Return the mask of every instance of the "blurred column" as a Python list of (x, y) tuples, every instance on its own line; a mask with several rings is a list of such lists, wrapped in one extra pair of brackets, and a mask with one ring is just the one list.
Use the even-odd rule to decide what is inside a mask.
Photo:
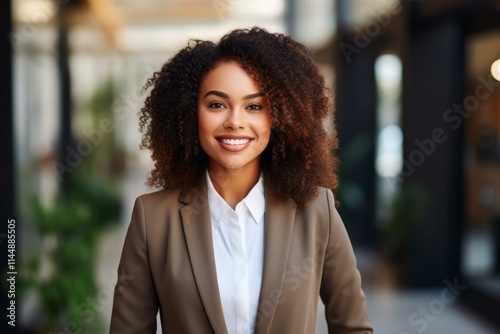
[(408, 182), (421, 184), (428, 191), (429, 206), (412, 231), (408, 261), (408, 283), (412, 286), (443, 286), (444, 279), (453, 280), (458, 274), (459, 232), (463, 215), (462, 164), (463, 126), (454, 131), (444, 120), (445, 113), (456, 104), (461, 104), (463, 100), (465, 66), (464, 61), (465, 48), (461, 22), (458, 16), (450, 15), (431, 20), (418, 15), (420, 7), (412, 7), (412, 17), (407, 38), (407, 54), (404, 60), (404, 99), (403, 103), (404, 163), (402, 175), (403, 187)]
[(349, 16), (352, 10), (352, 1), (344, 0), (336, 0), (337, 23), (337, 28), (338, 34), (345, 36), (348, 33), (350, 24), (349, 23)]
[[(3, 9), (0, 13), (0, 34), (2, 37), (0, 57), (0, 98), (2, 109), (2, 120), (0, 123), (1, 128), (0, 133), (1, 137), (0, 142), (2, 147), (1, 154), (3, 160), (1, 164), (2, 184), (2, 191), (0, 191), (1, 215), (0, 244), (0, 250), (2, 258), (0, 261), (0, 272), (5, 273), (7, 268), (7, 251), (8, 247), (7, 236), (7, 231), (8, 221), (12, 219), (16, 219), (16, 202), (14, 158), (13, 110), (12, 69), (13, 65), (12, 60), (12, 48), (8, 37), (12, 30), (12, 12), (11, 1), (4, 2)], [(2, 326), (2, 333), (8, 334), (16, 332), (14, 327), (7, 325), (8, 318), (4, 316)], [(8, 306), (6, 293), (1, 293), (1, 304), (4, 313)], [(21, 223), (16, 220), (16, 224)]]
[[(68, 16), (70, 9), (68, 4), (64, 3), (59, 5), (58, 28), (58, 42), (57, 46), (58, 56), (59, 83), (60, 99), (60, 127), (59, 140), (58, 157), (57, 161), (66, 163), (66, 156), (68, 152), (67, 147), (71, 147), (72, 143), (71, 122), (72, 107), (71, 100), (71, 80), (69, 64), (69, 55), (68, 37), (69, 33)], [(70, 180), (70, 173), (64, 172), (61, 176), (62, 179), (61, 188), (64, 194), (68, 192)]]
[(297, 26), (299, 18), (299, 0), (286, 0), (286, 16), (285, 18), (286, 22), (286, 26), (287, 32), (290, 36), (295, 37), (297, 36)]
[(495, 250), (495, 254), (494, 256), (496, 265), (495, 270), (495, 274), (500, 274), (500, 217), (496, 217), (496, 218), (493, 223), (494, 230)]
[(375, 168), (374, 164), (375, 156), (376, 108), (376, 90), (374, 64), (377, 55), (370, 44), (351, 57), (346, 57), (339, 46), (343, 44), (352, 45), (355, 35), (350, 19), (352, 15), (352, 0), (336, 0), (336, 6), (337, 12), (336, 75), (335, 97), (337, 121), (339, 132), (341, 168), (341, 189), (339, 194), (341, 202), (340, 213), (355, 244), (368, 245), (373, 245), (375, 238)]
[[(6, 8), (0, 12), (0, 21), (2, 40), (2, 51), (0, 54), (0, 78), (1, 82), (0, 93), (0, 99), (2, 107), (2, 122), (0, 122), (1, 129), (0, 134), (1, 138), (0, 142), (2, 146), (2, 159), (1, 170), (3, 179), (2, 184), (2, 191), (0, 192), (1, 200), (2, 219), (14, 218), (15, 208), (14, 169), (14, 143), (13, 128), (12, 77), (12, 50), (13, 50), (8, 37), (12, 30), (11, 5), (11, 1), (6, 1)], [(2, 246), (5, 241), (1, 237)], [(4, 233), (3, 229), (0, 233)]]

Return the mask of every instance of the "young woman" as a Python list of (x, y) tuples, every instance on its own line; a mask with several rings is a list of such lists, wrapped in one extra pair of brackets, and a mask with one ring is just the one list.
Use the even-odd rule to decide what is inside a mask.
[(140, 127), (144, 134), (142, 146), (151, 150), (155, 164), (148, 183), (164, 190), (139, 197), (136, 201), (118, 269), (119, 280), (116, 286), (110, 333), (155, 333), (158, 310), (164, 333), (258, 333), (295, 334), (314, 333), (319, 295), (325, 304), (329, 333), (372, 333), (361, 283), (350, 241), (336, 209), (332, 191), (338, 183), (335, 173), (338, 162), (334, 152), (338, 145), (333, 123), (332, 103), (320, 71), (307, 48), (285, 35), (271, 33), (259, 28), (231, 31), (216, 44), (206, 41), (194, 41), (175, 55), (148, 81), (147, 88), (152, 88), (141, 112)]

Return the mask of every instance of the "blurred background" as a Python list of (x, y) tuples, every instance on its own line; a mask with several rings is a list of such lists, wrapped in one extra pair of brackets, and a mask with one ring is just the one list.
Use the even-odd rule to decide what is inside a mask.
[[(0, 21), (4, 38), (0, 63), (3, 167), (2, 219), (17, 219), (17, 329), (23, 333), (104, 333), (108, 331), (117, 267), (134, 200), (140, 194), (153, 191), (144, 185), (151, 163), (148, 152), (139, 151), (138, 112), (144, 100), (141, 89), (148, 77), (192, 38), (216, 40), (229, 30), (257, 25), (274, 32), (287, 33), (314, 50), (328, 82), (334, 90), (341, 163), (340, 212), (351, 236), (364, 282), (370, 317), (376, 333), (397, 334), (496, 333), (500, 332), (500, 98), (500, 1), (496, 0), (173, 0), (13, 0), (4, 2)], [(328, 333), (321, 308), (316, 333)], [(1, 230), (2, 248), (8, 234)]]

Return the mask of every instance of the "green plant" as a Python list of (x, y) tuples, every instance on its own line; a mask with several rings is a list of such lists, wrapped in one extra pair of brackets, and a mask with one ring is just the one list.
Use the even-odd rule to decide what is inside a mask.
[(420, 221), (424, 218), (426, 213), (430, 206), (432, 196), (429, 190), (421, 184), (416, 182), (406, 181), (401, 189), (394, 199), (391, 206), (391, 211), (388, 219), (383, 225), (382, 232), (384, 239), (384, 244), (390, 256), (395, 263), (403, 262), (406, 255), (409, 242), (411, 237)]
[(104, 231), (117, 223), (121, 209), (121, 204), (118, 183), (120, 173), (123, 172), (126, 153), (117, 140), (112, 126), (107, 132), (101, 132), (99, 125), (102, 121), (110, 122), (114, 121), (112, 104), (115, 98), (116, 81), (106, 80), (92, 93), (87, 102), (81, 103), (75, 110), (75, 130), (82, 136), (74, 139), (76, 143), (88, 139), (82, 133), (99, 131), (99, 140), (93, 142), (91, 153), (82, 157), (82, 162), (72, 171), (67, 185), (50, 206), (43, 206), (39, 198), (32, 199), (30, 207), (37, 234), (42, 242), (41, 246), (35, 243), (30, 249), (31, 253), (23, 255), (20, 272), (21, 294), (31, 290), (37, 294), (44, 317), (45, 331), (80, 333), (97, 333), (101, 331), (101, 322), (96, 311), (89, 315), (89, 301), (94, 300), (99, 292), (94, 269), (100, 238)]
[[(85, 313), (86, 301), (95, 297), (98, 292), (98, 287), (95, 279), (94, 270), (98, 241), (103, 231), (117, 222), (121, 206), (116, 187), (108, 182), (94, 178), (87, 174), (75, 173), (70, 191), (66, 198), (59, 198), (51, 207), (44, 207), (37, 198), (33, 202), (36, 226), (42, 239), (52, 241), (50, 246), (45, 252), (32, 254), (25, 262), (22, 279), (25, 289), (33, 289), (38, 294), (40, 302), (47, 324), (48, 329), (55, 330), (69, 326), (74, 329), (80, 329), (82, 333), (97, 332), (100, 326), (100, 321), (94, 317), (90, 318)], [(42, 266), (49, 267), (50, 270), (41, 270)]]

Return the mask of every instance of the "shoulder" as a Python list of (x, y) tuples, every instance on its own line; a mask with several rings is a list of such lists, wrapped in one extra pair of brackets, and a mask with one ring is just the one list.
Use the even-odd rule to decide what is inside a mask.
[(182, 205), (179, 201), (179, 197), (181, 193), (181, 189), (173, 188), (141, 195), (136, 199), (132, 214), (129, 230), (130, 238), (134, 240), (138, 238), (143, 240), (151, 254), (160, 254), (164, 249), (164, 242), (168, 239), (168, 235), (179, 235), (181, 230), (181, 221), (179, 213), (179, 209)]
[(140, 195), (142, 196), (137, 197), (136, 202), (140, 202), (146, 206), (155, 206), (169, 204), (174, 203), (174, 204), (179, 202), (179, 198), (181, 194), (182, 190), (181, 188), (171, 188), (167, 189), (164, 189), (149, 193)]
[(136, 198), (134, 208), (134, 212), (140, 212), (146, 217), (164, 216), (168, 212), (179, 208), (179, 198), (181, 194), (182, 190), (181, 188), (170, 188), (166, 189), (157, 191), (150, 193), (144, 194)]
[(178, 202), (180, 196), (183, 188), (170, 188), (166, 189), (160, 190), (153, 192), (140, 195), (137, 199), (148, 205), (157, 205), (166, 202)]
[(331, 189), (326, 188), (322, 187), (318, 187), (317, 191), (317, 195), (308, 203), (306, 207), (303, 211), (306, 213), (308, 212), (313, 213), (321, 213), (330, 216), (333, 211), (336, 211), (335, 206), (335, 202), (333, 193)]
[(318, 187), (316, 195), (307, 205), (304, 209), (297, 208), (296, 215), (296, 222), (300, 222), (304, 229), (309, 230), (313, 230), (323, 237), (327, 237), (330, 233), (332, 228), (332, 224), (335, 223), (335, 216), (338, 215), (336, 211), (334, 197), (332, 192), (329, 188)]

